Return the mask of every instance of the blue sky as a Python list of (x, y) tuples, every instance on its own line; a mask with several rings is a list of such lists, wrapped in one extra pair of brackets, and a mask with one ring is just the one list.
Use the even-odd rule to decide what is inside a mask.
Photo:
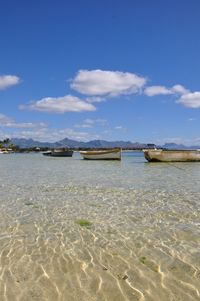
[(0, 139), (16, 137), (31, 138), (41, 141), (57, 141), (67, 137), (72, 139), (86, 141), (95, 139), (116, 140), (125, 140), (161, 144), (165, 142), (184, 143), (188, 145), (200, 144), (200, 11), (200, 1), (173, 0), (67, 0), (41, 0), (8, 0), (1, 3), (0, 16)]

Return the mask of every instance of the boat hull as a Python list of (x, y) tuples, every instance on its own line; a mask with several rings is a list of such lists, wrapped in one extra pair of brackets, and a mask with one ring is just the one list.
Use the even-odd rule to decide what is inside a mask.
[(200, 162), (200, 150), (144, 150), (144, 155), (147, 161), (152, 162)]
[(72, 157), (73, 153), (73, 151), (53, 151), (44, 153), (42, 154), (46, 156), (57, 157)]
[(114, 150), (96, 151), (80, 151), (81, 156), (86, 160), (121, 160), (121, 150), (119, 149), (114, 149)]

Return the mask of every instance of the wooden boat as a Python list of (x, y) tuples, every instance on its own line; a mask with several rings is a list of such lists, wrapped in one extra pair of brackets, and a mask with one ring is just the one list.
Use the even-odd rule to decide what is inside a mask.
[(73, 153), (73, 151), (68, 149), (62, 148), (58, 148), (60, 149), (56, 149), (49, 151), (45, 152), (42, 154), (46, 156), (57, 157), (72, 157)]
[(200, 150), (156, 150), (153, 149), (149, 150), (144, 150), (144, 155), (147, 161), (148, 160), (150, 162), (196, 162), (200, 161)]
[(85, 151), (80, 151), (81, 156), (85, 159), (90, 160), (121, 160), (121, 149), (106, 149), (108, 150), (103, 150)]

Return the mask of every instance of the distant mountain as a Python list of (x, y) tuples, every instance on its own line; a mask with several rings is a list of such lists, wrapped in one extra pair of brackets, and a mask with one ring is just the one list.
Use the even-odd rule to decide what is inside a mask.
[[(153, 144), (146, 144), (137, 142), (123, 141), (114, 141), (98, 140), (94, 140), (86, 142), (78, 141), (66, 138), (62, 140), (53, 143), (49, 142), (42, 142), (36, 141), (32, 139), (14, 138), (10, 140), (13, 144), (18, 146), (21, 148), (30, 148), (37, 147), (46, 148), (44, 147), (53, 148), (59, 147), (80, 148), (109, 148), (120, 147), (126, 149), (138, 149), (149, 148), (147, 147), (153, 148)], [(186, 146), (182, 144), (170, 143), (165, 143), (164, 146), (159, 146), (163, 148), (170, 149), (200, 149), (200, 146)], [(159, 147), (158, 145), (157, 148), (159, 148)]]
[(56, 143), (57, 146), (64, 147), (74, 148), (85, 147), (85, 142), (78, 141), (66, 138), (57, 142)]
[(66, 138), (57, 142), (52, 143), (48, 142), (42, 142), (36, 141), (32, 139), (16, 138), (10, 139), (13, 144), (18, 146), (21, 148), (43, 147), (47, 147), (52, 148), (59, 147), (80, 148), (114, 148), (112, 147), (130, 148), (139, 149), (147, 147), (147, 144), (143, 144), (138, 142), (133, 143), (129, 141), (112, 141), (98, 140), (94, 140), (86, 142), (78, 141)]
[(41, 147), (56, 147), (51, 145), (55, 145), (54, 144), (47, 142), (43, 142), (35, 141), (32, 139), (16, 138), (12, 138), (11, 141), (14, 145), (21, 147), (19, 148), (24, 148)]
[(185, 148), (185, 150), (189, 149), (187, 150), (192, 149), (200, 149), (200, 146), (186, 146), (182, 144), (170, 143), (166, 143), (161, 147), (168, 149), (175, 149), (173, 150), (178, 149), (184, 150)]
[(128, 148), (142, 148), (146, 146), (146, 144), (142, 144), (137, 142), (135, 143), (133, 143), (129, 141), (112, 141), (98, 140), (94, 140), (92, 141), (86, 142), (84, 147), (93, 148), (111, 148), (115, 147)]

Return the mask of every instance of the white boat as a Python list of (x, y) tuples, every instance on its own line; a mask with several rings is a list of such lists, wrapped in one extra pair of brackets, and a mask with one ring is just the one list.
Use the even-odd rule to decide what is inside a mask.
[(9, 149), (4, 148), (0, 149), (0, 154), (6, 154), (11, 153), (10, 149)]
[(108, 149), (106, 150), (102, 150), (84, 151), (80, 151), (81, 156), (85, 159), (90, 160), (121, 160), (121, 149)]
[(153, 149), (149, 150), (143, 150), (145, 158), (150, 162), (196, 162), (200, 161), (200, 150), (156, 150)]

